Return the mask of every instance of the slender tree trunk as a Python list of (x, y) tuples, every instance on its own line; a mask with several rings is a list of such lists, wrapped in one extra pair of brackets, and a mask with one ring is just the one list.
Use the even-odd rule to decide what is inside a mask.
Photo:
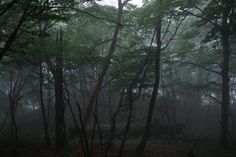
[(12, 156), (17, 156), (18, 154), (18, 129), (15, 117), (16, 111), (16, 106), (17, 102), (16, 101), (17, 97), (15, 91), (17, 84), (18, 84), (19, 74), (18, 75), (16, 80), (13, 84), (13, 70), (10, 75), (10, 92), (8, 96), (9, 97), (10, 107), (10, 112), (12, 135), (13, 139), (13, 143)]
[[(229, 135), (229, 128), (228, 124), (229, 118), (229, 102), (230, 98), (229, 91), (229, 52), (226, 47), (227, 46), (222, 46), (224, 47), (223, 58), (222, 73), (222, 94), (221, 115), (221, 142), (223, 146), (227, 146), (228, 145)], [(226, 43), (224, 42), (223, 42), (224, 44)]]
[(176, 100), (176, 92), (174, 86), (174, 84), (173, 79), (174, 81), (173, 73), (173, 69), (171, 64), (170, 71), (170, 78), (171, 82), (170, 86), (171, 90), (171, 95), (174, 99), (173, 107), (172, 112), (172, 124), (175, 124), (176, 122), (176, 110), (177, 106), (175, 105), (177, 105)]
[[(132, 82), (128, 89), (129, 95), (129, 103), (130, 107), (128, 121), (126, 125), (126, 130), (124, 138), (121, 144), (120, 149), (118, 153), (118, 156), (121, 156), (123, 152), (123, 148), (126, 140), (126, 137), (128, 133), (131, 121), (132, 111), (132, 106), (135, 101), (140, 97), (141, 93), (141, 89), (142, 89), (146, 74), (148, 69), (149, 69), (149, 65), (147, 65), (148, 61), (148, 57), (147, 57), (144, 62), (143, 66), (136, 75), (136, 76)], [(118, 105), (118, 107), (112, 118), (110, 133), (110, 134), (105, 150), (105, 155), (106, 157), (108, 152), (112, 146), (113, 141), (114, 137), (114, 135), (116, 128), (116, 119), (119, 113), (122, 106), (123, 100), (125, 93), (125, 87), (122, 91), (120, 99)], [(139, 93), (134, 99), (132, 95), (131, 97), (132, 90), (135, 84), (139, 79), (139, 77), (142, 72), (143, 72), (143, 76), (139, 86)]]
[(59, 150), (64, 148), (67, 142), (66, 141), (65, 121), (65, 107), (63, 93), (63, 32), (64, 31), (60, 30), (60, 33), (57, 34), (57, 42), (58, 50), (56, 58), (56, 65), (54, 77), (55, 81), (55, 115), (56, 127), (55, 131), (56, 139), (56, 146), (57, 150)]
[(109, 83), (108, 88), (108, 101), (109, 109), (109, 113), (110, 125), (112, 125), (112, 109), (111, 96), (111, 88)]
[(74, 114), (72, 106), (71, 107), (70, 95), (68, 87), (67, 87), (65, 82), (64, 82), (66, 94), (67, 96), (67, 103), (69, 107), (73, 120), (76, 130), (78, 133), (80, 140), (80, 142), (82, 149), (83, 152), (85, 157), (89, 157), (88, 156), (89, 153), (87, 151), (88, 149), (85, 144), (86, 136), (85, 138), (82, 134), (82, 132), (80, 128), (78, 123), (77, 122), (75, 114)]
[(80, 122), (81, 130), (82, 137), (84, 141), (84, 149), (85, 147), (87, 157), (90, 157), (92, 152), (90, 152), (88, 140), (87, 135), (86, 129), (84, 125), (84, 119), (83, 121), (82, 111), (79, 104), (77, 102), (76, 105), (77, 103), (77, 108), (79, 112), (79, 118)]
[(230, 52), (229, 48), (228, 37), (225, 35), (224, 34), (222, 39), (223, 51), (223, 63), (221, 68), (222, 76), (222, 101), (221, 108), (222, 106), (221, 121), (221, 143), (225, 146), (227, 146), (228, 142), (229, 131), (228, 128), (229, 110), (230, 95), (229, 92), (229, 58)]
[(87, 109), (85, 114), (84, 123), (85, 129), (88, 123), (93, 109), (95, 104), (97, 93), (98, 95), (99, 89), (100, 89), (104, 78), (110, 65), (110, 62), (112, 58), (113, 54), (115, 50), (116, 45), (119, 32), (121, 28), (121, 19), (124, 5), (130, 0), (127, 0), (122, 3), (122, 1), (120, 0), (118, 0), (118, 12), (116, 21), (116, 25), (113, 36), (110, 48), (108, 54), (105, 59), (102, 70), (97, 81), (95, 86), (89, 99), (89, 101)]
[(132, 116), (133, 106), (134, 101), (133, 98), (132, 88), (134, 86), (131, 86), (131, 88), (128, 89), (129, 106), (129, 113), (125, 129), (125, 132), (120, 146), (117, 157), (122, 157), (123, 155), (124, 148), (126, 140), (127, 140), (128, 134), (130, 128)]
[(87, 91), (87, 86), (86, 88), (87, 84), (86, 77), (84, 73), (84, 71), (85, 71), (87, 70), (83, 67), (81, 67), (80, 70), (79, 85), (80, 83), (80, 93), (82, 101), (82, 104), (86, 104), (86, 99), (87, 95), (85, 94)]
[(10, 112), (11, 122), (12, 128), (12, 132), (14, 143), (12, 152), (12, 156), (17, 156), (18, 152), (18, 130), (15, 117), (15, 105), (16, 105), (13, 99), (15, 98), (11, 98), (10, 103)]
[(105, 155), (106, 157), (109, 150), (110, 150), (113, 144), (115, 129), (116, 131), (116, 119), (120, 111), (121, 107), (123, 103), (124, 94), (125, 92), (125, 87), (122, 91), (118, 105), (118, 106), (115, 113), (113, 114), (112, 119), (110, 130), (110, 133), (108, 141), (106, 145), (105, 151)]
[(46, 115), (44, 102), (43, 97), (43, 73), (42, 62), (40, 62), (39, 70), (40, 70), (39, 74), (39, 78), (40, 84), (39, 83), (40, 89), (40, 102), (42, 114), (43, 121), (44, 131), (44, 140), (46, 148), (48, 148), (49, 150), (50, 146), (50, 140), (48, 130), (48, 125)]
[(223, 62), (221, 72), (222, 70), (222, 101), (221, 108), (222, 106), (221, 121), (221, 143), (224, 145), (222, 146), (226, 146), (228, 145), (229, 135), (228, 125), (229, 113), (230, 93), (229, 95), (229, 61), (230, 51), (228, 46), (228, 41), (225, 37), (225, 39), (223, 39)]
[(229, 23), (228, 25), (228, 20), (231, 8), (231, 6), (233, 3), (234, 2), (230, 0), (226, 0), (225, 2), (224, 0), (225, 6), (222, 16), (222, 27), (221, 36), (223, 51), (223, 60), (221, 68), (222, 82), (222, 101), (221, 108), (222, 106), (221, 121), (221, 143), (224, 148), (228, 147), (229, 137), (229, 127), (228, 123), (229, 119), (229, 110), (230, 100), (229, 81), (230, 81), (229, 74), (229, 60), (230, 56), (229, 39), (229, 35), (230, 33), (228, 29), (227, 30)]
[(158, 92), (159, 87), (160, 75), (160, 63), (161, 45), (161, 24), (162, 24), (161, 20), (161, 16), (158, 16), (157, 22), (156, 33), (157, 47), (155, 55), (155, 80), (152, 93), (151, 98), (149, 105), (148, 115), (147, 116), (146, 125), (142, 138), (140, 142), (136, 148), (135, 154), (137, 155), (141, 155), (143, 152), (146, 146), (146, 143), (148, 139), (150, 130), (151, 129), (151, 125), (155, 103)]

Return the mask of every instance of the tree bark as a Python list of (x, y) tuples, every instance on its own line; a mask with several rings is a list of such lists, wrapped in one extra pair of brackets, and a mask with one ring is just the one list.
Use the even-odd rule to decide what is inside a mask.
[(16, 89), (19, 84), (20, 80), (19, 82), (20, 76), (20, 72), (19, 72), (15, 81), (14, 82), (13, 75), (13, 71), (11, 71), (10, 76), (10, 91), (8, 96), (10, 104), (10, 111), (11, 125), (12, 129), (13, 145), (12, 156), (17, 156), (18, 154), (18, 127), (16, 121), (16, 108), (17, 104), (20, 100), (20, 96), (18, 92), (20, 92), (21, 91), (16, 92)]
[(10, 101), (10, 112), (11, 122), (12, 128), (12, 132), (14, 143), (13, 149), (12, 152), (12, 156), (17, 156), (18, 152), (18, 128), (16, 122), (15, 115), (15, 111), (16, 105), (14, 101), (14, 98), (11, 98)]
[(123, 154), (125, 143), (127, 139), (131, 123), (133, 110), (133, 102), (134, 104), (132, 89), (133, 89), (132, 87), (134, 86), (132, 86), (128, 89), (127, 93), (128, 91), (129, 106), (129, 112), (127, 121), (125, 129), (125, 132), (120, 146), (117, 157), (122, 157), (123, 155)]
[(150, 130), (151, 129), (151, 125), (155, 103), (158, 92), (160, 79), (160, 64), (161, 46), (161, 26), (162, 22), (161, 21), (162, 19), (160, 15), (159, 15), (157, 19), (156, 35), (157, 45), (155, 56), (155, 80), (152, 93), (151, 98), (149, 105), (148, 115), (147, 116), (146, 125), (142, 138), (140, 142), (136, 148), (135, 154), (137, 155), (141, 155), (143, 152), (146, 146), (146, 143), (148, 139)]
[(75, 128), (78, 133), (80, 140), (79, 139), (82, 149), (83, 152), (85, 157), (88, 157), (89, 151), (88, 153), (88, 148), (86, 146), (88, 145), (85, 145), (85, 140), (88, 140), (84, 138), (87, 138), (82, 135), (82, 131), (81, 130), (83, 129), (80, 129), (79, 124), (77, 122), (76, 117), (73, 111), (70, 99), (70, 95), (68, 87), (66, 86), (66, 82), (64, 82), (66, 93), (67, 97), (66, 101), (67, 99), (67, 103), (69, 107), (73, 120), (75, 127)]
[(40, 88), (40, 92), (39, 90), (40, 96), (40, 103), (42, 114), (43, 121), (44, 131), (44, 140), (46, 148), (48, 148), (49, 150), (50, 146), (50, 140), (48, 130), (48, 124), (46, 116), (44, 101), (43, 96), (43, 73), (42, 62), (40, 62), (39, 70), (40, 70), (39, 74), (39, 78), (40, 84), (39, 83)]
[(55, 116), (56, 126), (55, 130), (56, 140), (56, 146), (57, 150), (63, 149), (65, 146), (67, 142), (66, 141), (65, 122), (65, 107), (63, 93), (63, 32), (64, 31), (60, 30), (60, 33), (57, 34), (57, 41), (58, 51), (56, 57), (56, 65), (54, 73), (55, 85)]
[(86, 129), (88, 123), (93, 109), (95, 105), (96, 97), (102, 84), (104, 78), (110, 65), (111, 60), (114, 52), (115, 50), (116, 45), (119, 32), (121, 28), (121, 19), (124, 5), (130, 0), (126, 0), (126, 1), (122, 3), (121, 0), (118, 0), (118, 12), (116, 21), (116, 25), (113, 36), (110, 48), (108, 54), (105, 59), (102, 70), (97, 81), (95, 86), (89, 99), (88, 107), (87, 107), (84, 120), (84, 125)]
[(115, 132), (116, 128), (116, 119), (121, 109), (123, 102), (123, 100), (125, 92), (125, 87), (122, 91), (118, 105), (118, 106), (115, 112), (112, 117), (112, 120), (110, 128), (110, 133), (108, 141), (106, 145), (105, 152), (105, 156), (107, 156), (108, 151), (112, 148), (114, 137)]
[(228, 147), (229, 137), (229, 128), (228, 124), (229, 114), (230, 94), (229, 87), (229, 59), (230, 55), (229, 42), (229, 30), (227, 30), (228, 24), (228, 19), (230, 11), (230, 6), (229, 2), (225, 2), (225, 8), (222, 15), (222, 27), (221, 36), (223, 51), (223, 60), (221, 68), (222, 82), (222, 99), (221, 108), (222, 106), (221, 115), (221, 134), (220, 138), (222, 146), (224, 147)]

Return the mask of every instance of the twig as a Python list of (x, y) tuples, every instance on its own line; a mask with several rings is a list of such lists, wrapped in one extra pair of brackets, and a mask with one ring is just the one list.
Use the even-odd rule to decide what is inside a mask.
[(188, 15), (187, 15), (182, 19), (181, 20), (176, 27), (174, 33), (171, 37), (167, 43), (161, 50), (162, 51), (166, 49), (173, 39), (177, 33), (179, 28), (184, 20), (185, 20)]
[(219, 104), (221, 105), (223, 103), (215, 97), (208, 93), (204, 90), (202, 90), (203, 93), (207, 96), (208, 96), (214, 100)]

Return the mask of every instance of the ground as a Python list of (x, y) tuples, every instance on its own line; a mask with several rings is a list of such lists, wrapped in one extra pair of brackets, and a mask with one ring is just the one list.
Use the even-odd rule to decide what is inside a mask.
[[(182, 142), (167, 142), (164, 140), (158, 139), (160, 140), (151, 140), (147, 143), (147, 147), (144, 154), (145, 157), (236, 157), (236, 147), (233, 147), (227, 151), (223, 151), (219, 146), (216, 141), (202, 140), (194, 140)], [(19, 150), (18, 157), (80, 157), (82, 156), (77, 154), (79, 154), (79, 145), (74, 141), (69, 144), (70, 146), (64, 151), (58, 152), (57, 153), (53, 147), (49, 150), (45, 149), (43, 145), (35, 142), (24, 141), (20, 141), (19, 146)], [(124, 154), (124, 157), (128, 157), (131, 156), (135, 147), (138, 142), (138, 139), (127, 141)], [(11, 156), (10, 152), (11, 150), (10, 143), (8, 146), (7, 142), (3, 143), (1, 141), (0, 148), (0, 157), (6, 157)], [(116, 156), (120, 141), (115, 141), (112, 151), (108, 156)], [(101, 155), (99, 146), (97, 146), (95, 151), (93, 157), (100, 157)]]

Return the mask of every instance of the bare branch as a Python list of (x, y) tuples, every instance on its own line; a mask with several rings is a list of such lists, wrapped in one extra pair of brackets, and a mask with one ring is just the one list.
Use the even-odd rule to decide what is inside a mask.
[(132, 0), (126, 0), (122, 3), (123, 7), (125, 5), (130, 1)]
[(204, 90), (202, 92), (207, 96), (211, 98), (219, 104), (221, 105), (223, 103), (215, 97), (208, 93)]
[[(72, 10), (85, 14), (90, 16), (96, 19), (103, 20), (104, 20), (110, 23), (117, 24), (116, 22), (111, 20), (104, 17), (100, 17), (86, 11), (76, 8), (72, 7), (74, 8), (71, 8)], [(120, 22), (119, 25), (121, 25)]]
[(169, 32), (169, 28), (171, 24), (172, 19), (172, 15), (171, 15), (167, 26), (163, 36), (161, 40), (161, 43), (163, 43), (164, 38), (165, 38), (167, 33)]
[(173, 34), (167, 43), (162, 49), (162, 51), (165, 50), (174, 38), (177, 33), (179, 28), (184, 20), (185, 20), (188, 15), (187, 15), (182, 19), (181, 19), (179, 23), (177, 25)]
[(208, 71), (212, 72), (216, 74), (221, 75), (221, 72), (216, 71), (208, 68), (200, 64), (191, 62), (181, 62), (184, 64), (188, 64), (200, 67), (200, 68), (205, 70)]
[(188, 13), (188, 14), (193, 16), (199, 18), (208, 22), (216, 27), (218, 27), (218, 24), (214, 22), (213, 22), (206, 18), (198, 14), (196, 14), (190, 11), (185, 9), (186, 10), (182, 10), (183, 12)]

